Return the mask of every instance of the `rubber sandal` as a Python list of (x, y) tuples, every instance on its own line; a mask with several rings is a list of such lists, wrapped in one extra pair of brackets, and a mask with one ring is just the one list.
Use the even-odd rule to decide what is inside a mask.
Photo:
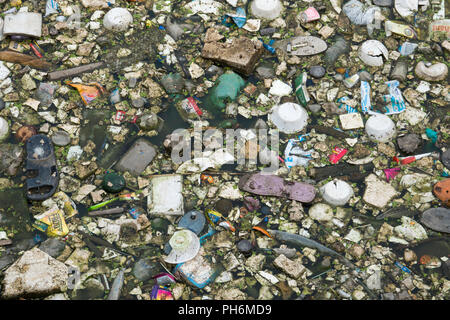
[(59, 174), (57, 170), (56, 161), (53, 144), (47, 136), (40, 134), (32, 136), (28, 139), (26, 144), (27, 156), (26, 170), (27, 178), (26, 182), (27, 194), (27, 198), (30, 200), (37, 201), (44, 200), (52, 196), (55, 192), (59, 183)]
[(315, 187), (307, 183), (286, 181), (279, 177), (274, 175), (259, 174), (246, 175), (241, 178), (239, 182), (239, 189), (252, 193), (265, 196), (274, 196), (287, 198), (305, 203), (309, 203), (315, 198), (316, 192)]

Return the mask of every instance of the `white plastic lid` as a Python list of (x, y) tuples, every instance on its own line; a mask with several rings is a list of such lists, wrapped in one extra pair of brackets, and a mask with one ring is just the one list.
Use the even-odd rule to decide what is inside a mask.
[(169, 242), (172, 249), (170, 253), (165, 260), (167, 263), (174, 264), (182, 263), (190, 260), (194, 258), (197, 254), (200, 248), (200, 243), (199, 239), (196, 234), (191, 231), (192, 230), (184, 229), (174, 233)]
[(389, 117), (383, 114), (378, 114), (370, 117), (367, 121), (365, 127), (366, 133), (368, 134), (369, 138), (375, 141), (380, 142), (387, 142), (396, 134), (395, 124)]
[(9, 133), (9, 125), (7, 121), (2, 117), (0, 117), (0, 141), (6, 139)]
[(127, 9), (123, 8), (114, 8), (104, 15), (103, 24), (106, 29), (114, 31), (125, 31), (133, 21), (133, 18), (131, 14)]
[(302, 130), (306, 126), (308, 118), (308, 115), (305, 109), (299, 105), (291, 102), (288, 102), (281, 105), (277, 105), (273, 107), (272, 111), (268, 116), (269, 120), (281, 131), (287, 133), (294, 133)]
[(321, 189), (323, 199), (329, 204), (335, 206), (344, 206), (353, 195), (353, 190), (349, 184), (341, 180), (336, 179), (331, 181), (324, 185)]
[(253, 0), (252, 4), (251, 5), (251, 11), (254, 16), (271, 20), (275, 19), (280, 15), (281, 11), (283, 8), (281, 3), (280, 0)]

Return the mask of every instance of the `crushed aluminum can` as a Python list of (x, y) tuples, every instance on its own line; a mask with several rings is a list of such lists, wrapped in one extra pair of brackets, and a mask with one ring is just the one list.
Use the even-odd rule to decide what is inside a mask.
[(417, 38), (417, 34), (415, 30), (410, 26), (401, 24), (391, 21), (387, 20), (389, 21), (385, 21), (385, 32), (387, 37), (390, 37), (393, 33), (404, 36), (410, 38)]
[(313, 150), (304, 151), (299, 145), (302, 140), (289, 139), (288, 143), (285, 149), (285, 163), (286, 167), (290, 169), (294, 166), (307, 166), (309, 161), (312, 159), (311, 155)]
[(358, 111), (357, 109), (347, 103), (349, 100), (350, 102), (350, 98), (346, 96), (345, 96), (338, 99), (337, 102), (340, 103), (338, 107), (340, 109), (345, 109), (347, 113), (357, 113)]
[(336, 164), (348, 151), (349, 150), (342, 148), (336, 147), (333, 149), (333, 153), (329, 156), (330, 163), (331, 162), (334, 164)]
[(362, 112), (367, 113), (371, 110), (370, 91), (370, 84), (366, 81), (361, 81), (361, 106)]
[(300, 14), (300, 20), (302, 23), (306, 23), (320, 19), (320, 15), (318, 11), (313, 7), (310, 7)]
[(399, 85), (399, 81), (395, 80), (384, 82), (388, 85), (389, 93), (389, 95), (385, 95), (384, 94), (383, 99), (385, 103), (389, 103), (385, 107), (386, 110), (385, 114), (387, 115), (400, 113), (406, 110), (406, 106), (400, 90), (398, 87)]

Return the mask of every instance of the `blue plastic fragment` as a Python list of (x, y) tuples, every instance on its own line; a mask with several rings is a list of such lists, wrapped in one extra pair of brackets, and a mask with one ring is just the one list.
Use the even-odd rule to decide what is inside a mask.
[(395, 262), (395, 265), (403, 271), (407, 273), (411, 273), (411, 270), (407, 268), (407, 267), (403, 265), (398, 262)]
[(262, 39), (258, 39), (263, 43), (263, 47), (267, 50), (273, 54), (275, 53), (275, 49), (269, 45), (265, 43), (264, 42)]
[(435, 131), (431, 129), (427, 128), (426, 129), (426, 134), (428, 138), (430, 138), (433, 144), (437, 141), (438, 137), (438, 133)]

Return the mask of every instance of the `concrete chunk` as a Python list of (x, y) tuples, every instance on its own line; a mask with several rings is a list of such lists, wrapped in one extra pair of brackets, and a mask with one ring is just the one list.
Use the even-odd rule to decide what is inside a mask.
[(237, 71), (247, 75), (251, 73), (263, 52), (263, 44), (259, 41), (253, 41), (244, 37), (232, 39), (231, 43), (211, 42), (205, 43), (201, 55), (204, 58), (213, 60), (231, 67)]
[(127, 171), (136, 176), (141, 174), (145, 169), (149, 163), (153, 160), (157, 153), (156, 148), (149, 142), (142, 138), (137, 140), (129, 150), (125, 154), (120, 160), (115, 167), (118, 171)]
[(5, 271), (5, 276), (2, 284), (3, 288), (2, 298), (7, 299), (11, 299), (21, 297), (41, 297), (49, 295), (53, 293), (65, 291), (67, 289), (68, 277), (68, 269), (66, 265), (58, 261), (39, 249), (35, 248), (25, 252), (19, 260), (18, 260)]
[(9, 14), (5, 16), (3, 35), (21, 35), (40, 38), (41, 37), (42, 29), (42, 17), (41, 13), (21, 12), (15, 14)]

